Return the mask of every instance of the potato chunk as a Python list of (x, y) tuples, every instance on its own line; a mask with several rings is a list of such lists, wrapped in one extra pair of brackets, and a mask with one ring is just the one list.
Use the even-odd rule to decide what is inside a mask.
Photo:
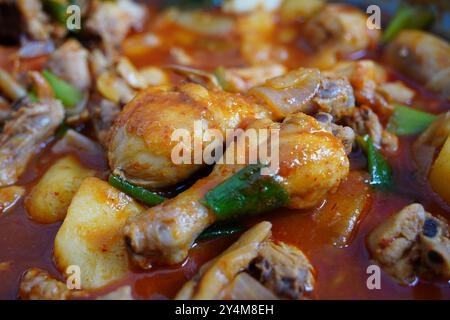
[(446, 141), (434, 163), (431, 170), (429, 178), (432, 188), (450, 205), (450, 189), (447, 184), (450, 177), (450, 137), (448, 137)]
[(72, 199), (82, 182), (84, 178), (94, 175), (95, 171), (83, 167), (75, 157), (71, 156), (67, 156), (60, 159), (50, 167), (38, 183), (32, 190), (30, 194), (25, 201), (25, 205), (28, 213), (34, 221), (41, 223), (52, 223), (63, 220)]
[(339, 247), (343, 247), (349, 244), (352, 240), (354, 234), (360, 222), (364, 218), (364, 214), (371, 202), (371, 193), (370, 186), (366, 183), (367, 177), (364, 173), (357, 171), (351, 171), (347, 178), (339, 187), (336, 193), (331, 194), (328, 198), (326, 204), (314, 215), (314, 219), (318, 226), (320, 231), (324, 235), (328, 242)]
[(121, 231), (128, 217), (138, 215), (145, 209), (135, 202), (132, 198), (112, 187), (108, 183), (93, 177), (88, 177), (83, 182), (74, 197), (68, 210), (66, 218), (55, 238), (54, 256), (57, 267), (63, 274), (69, 265), (76, 265), (80, 267), (81, 275), (81, 285), (83, 289), (92, 289), (100, 287), (123, 277), (128, 269), (128, 261), (125, 241)]

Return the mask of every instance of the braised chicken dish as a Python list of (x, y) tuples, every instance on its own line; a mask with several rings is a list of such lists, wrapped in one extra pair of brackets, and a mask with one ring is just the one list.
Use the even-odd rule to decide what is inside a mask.
[(0, 0), (0, 299), (45, 300), (88, 299), (140, 300), (145, 299), (293, 300), (314, 299), (450, 299), (450, 124), (450, 57), (449, 30), (438, 26), (442, 12), (450, 12), (447, 2), (396, 2), (395, 10), (340, 1), (310, 0), (137, 1), (129, 0)]

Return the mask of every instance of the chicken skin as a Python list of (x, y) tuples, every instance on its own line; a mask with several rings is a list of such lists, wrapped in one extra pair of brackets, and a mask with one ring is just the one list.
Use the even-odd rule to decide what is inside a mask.
[(313, 49), (318, 51), (325, 48), (330, 49), (340, 55), (347, 55), (362, 50), (366, 50), (375, 46), (380, 34), (378, 30), (374, 29), (369, 29), (366, 24), (367, 16), (357, 8), (343, 4), (328, 4), (325, 8), (308, 20), (305, 26), (304, 31), (305, 38), (309, 46)]
[(385, 52), (385, 58), (387, 62), (399, 71), (424, 85), (429, 89), (439, 94), (446, 99), (450, 99), (450, 46), (447, 41), (427, 32), (412, 30), (405, 30), (400, 32), (388, 47)]
[[(299, 69), (269, 80), (264, 84), (253, 89), (247, 94), (228, 93), (218, 89), (209, 89), (194, 83), (183, 84), (175, 88), (165, 87), (156, 87), (147, 89), (130, 102), (119, 115), (111, 129), (108, 151), (109, 164), (113, 172), (135, 184), (155, 189), (173, 185), (186, 179), (205, 164), (194, 159), (188, 164), (175, 164), (171, 159), (172, 152), (178, 141), (171, 139), (175, 129), (183, 129), (188, 131), (192, 141), (202, 140), (202, 130), (194, 130), (194, 121), (201, 121), (210, 129), (218, 129), (226, 138), (226, 129), (242, 128), (255, 119), (268, 119), (276, 121), (283, 120), (289, 113), (301, 111), (310, 114), (323, 111), (339, 117), (351, 114), (354, 107), (353, 89), (346, 78), (322, 73), (316, 69)], [(203, 142), (200, 147), (204, 150), (211, 142)]]
[[(247, 231), (231, 246), (219, 256), (204, 264), (197, 274), (183, 286), (175, 298), (179, 300), (197, 299), (252, 300), (258, 299), (275, 300), (280, 298), (295, 299), (302, 299), (304, 293), (313, 290), (315, 281), (314, 276), (315, 270), (303, 252), (297, 248), (281, 242), (276, 244), (271, 238), (271, 224), (265, 220)], [(242, 286), (245, 282), (246, 286)]]
[(6, 186), (14, 184), (25, 170), (28, 163), (47, 139), (53, 134), (64, 119), (64, 110), (62, 105), (59, 100), (52, 99), (48, 99), (37, 103), (26, 103), (17, 111), (12, 115), (12, 119), (7, 122), (0, 136), (0, 187)]
[[(174, 89), (164, 87), (150, 88), (129, 103), (120, 114), (112, 130), (108, 154), (110, 165), (114, 172), (122, 175), (129, 181), (135, 184), (156, 188), (169, 186), (186, 179), (202, 165), (194, 163), (193, 159), (191, 164), (176, 165), (171, 158), (172, 151), (178, 142), (170, 140), (175, 129), (187, 129), (191, 135), (192, 139), (201, 139), (201, 132), (194, 132), (194, 120), (204, 120), (209, 129), (219, 129), (224, 135), (227, 128), (235, 128), (246, 119), (270, 117), (270, 112), (256, 104), (251, 104), (241, 96), (220, 91), (209, 91), (200, 85), (189, 83)], [(209, 143), (204, 143), (205, 148)]]
[[(334, 190), (347, 175), (349, 171), (349, 162), (342, 142), (326, 129), (315, 119), (302, 113), (298, 113), (289, 117), (281, 124), (267, 120), (256, 120), (246, 128), (279, 128), (279, 167), (275, 175), (276, 179), (284, 188), (291, 198), (286, 207), (293, 208), (309, 208), (317, 204), (329, 192)], [(209, 176), (199, 180), (189, 189), (176, 197), (150, 209), (141, 216), (130, 219), (125, 227), (124, 232), (128, 243), (135, 254), (134, 258), (140, 264), (163, 263), (174, 264), (183, 261), (186, 257), (189, 249), (199, 234), (217, 220), (215, 213), (203, 203), (203, 199), (206, 193), (247, 165), (240, 165), (220, 164), (220, 161)], [(224, 154), (226, 159), (230, 146)]]

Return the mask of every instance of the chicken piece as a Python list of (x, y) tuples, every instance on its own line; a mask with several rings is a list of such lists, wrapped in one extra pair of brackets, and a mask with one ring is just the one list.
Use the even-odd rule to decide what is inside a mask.
[(378, 84), (382, 83), (387, 81), (387, 74), (383, 67), (375, 62), (371, 60), (364, 60), (350, 61), (342, 61), (332, 68), (331, 71), (339, 75), (347, 77), (355, 90), (357, 89), (361, 91), (371, 93)]
[(399, 212), (388, 219), (369, 234), (368, 247), (373, 257), (394, 279), (403, 284), (411, 284), (415, 282), (418, 276), (426, 276), (437, 275), (449, 280), (450, 274), (450, 240), (448, 237), (448, 226), (444, 221), (434, 217), (429, 213), (419, 204), (413, 204), (404, 208)]
[(277, 295), (281, 297), (293, 299), (300, 299), (305, 292), (312, 291), (314, 286), (314, 269), (306, 257), (301, 251), (294, 247), (284, 243), (276, 244), (272, 242), (265, 242), (260, 248), (257, 259), (255, 260), (254, 265), (259, 274), (259, 281)]
[(375, 46), (379, 37), (379, 30), (371, 30), (366, 26), (367, 16), (358, 9), (344, 4), (327, 4), (324, 9), (307, 21), (304, 27), (304, 35), (309, 46), (316, 51), (325, 49), (332, 50), (339, 55), (348, 55), (355, 52), (372, 48)]
[(422, 228), (422, 231), (419, 236), (419, 244), (421, 255), (421, 262), (423, 263), (418, 266), (418, 274), (427, 276), (430, 272), (435, 275), (440, 276), (446, 280), (450, 280), (450, 242), (447, 222), (442, 219), (438, 219), (428, 214), (427, 217)]
[(82, 298), (87, 296), (87, 292), (80, 290), (72, 290), (68, 288), (67, 284), (59, 280), (52, 276), (47, 272), (38, 268), (31, 268), (26, 271), (21, 280), (19, 290), (19, 297), (24, 300), (64, 300)]
[(25, 169), (27, 164), (32, 157), (40, 148), (43, 143), (54, 133), (56, 129), (62, 122), (64, 118), (64, 110), (62, 105), (59, 100), (48, 99), (37, 103), (31, 103), (20, 107), (18, 111), (13, 114), (13, 118), (5, 124), (3, 131), (0, 135), (0, 186), (7, 186), (16, 182)]
[(355, 104), (353, 90), (350, 84), (346, 78), (334, 75), (333, 73), (322, 73), (317, 69), (300, 68), (300, 69), (291, 71), (281, 76), (267, 80), (263, 85), (251, 89), (249, 93), (262, 99), (271, 108), (276, 120), (280, 120), (291, 113), (300, 111), (310, 115), (320, 112), (325, 112), (330, 113), (338, 120), (346, 116), (351, 115)]
[(353, 116), (345, 120), (352, 127), (356, 134), (361, 135), (368, 134), (371, 138), (373, 142), (376, 146), (384, 149), (388, 153), (395, 153), (398, 149), (398, 137), (394, 134), (384, 129), (376, 113), (371, 110), (368, 106), (364, 105), (354, 109)]
[[(212, 177), (208, 179), (203, 179), (197, 182), (189, 189), (173, 199), (167, 200), (164, 204), (153, 207), (144, 213), (142, 218), (138, 219), (129, 219), (124, 228), (125, 238), (133, 253), (132, 259), (136, 264), (145, 269), (152, 267), (152, 264), (175, 264), (181, 262), (185, 259), (192, 244), (198, 235), (215, 221), (215, 217), (205, 205), (200, 201), (203, 197), (205, 193), (210, 190), (210, 185), (214, 186), (218, 185), (221, 181), (220, 177)], [(202, 190), (206, 188), (206, 192)]]
[[(26, 271), (21, 280), (19, 290), (19, 297), (23, 300), (62, 300), (83, 299), (88, 298), (91, 294), (88, 290), (83, 290), (69, 289), (68, 285), (52, 276), (47, 272), (38, 268), (31, 268)], [(132, 292), (130, 286), (122, 286), (106, 294), (95, 298), (98, 300), (133, 300)]]
[(356, 132), (362, 135), (368, 133), (372, 140), (376, 146), (381, 146), (381, 134), (383, 129), (378, 117), (370, 108), (366, 107), (355, 109), (355, 111), (352, 120), (353, 128)]
[(264, 241), (271, 235), (271, 225), (268, 221), (263, 221), (246, 232), (233, 244), (220, 255), (209, 262), (202, 266), (197, 276), (183, 287), (177, 295), (176, 299), (212, 299), (218, 296), (225, 287), (239, 272), (244, 270), (248, 267), (252, 260), (256, 258), (258, 254), (259, 248)]
[[(246, 232), (232, 245), (220, 255), (202, 266), (196, 276), (185, 284), (176, 296), (178, 300), (193, 299), (238, 299), (251, 300), (287, 298), (300, 299), (305, 291), (313, 289), (314, 281), (313, 268), (304, 254), (298, 249), (283, 243), (275, 244), (269, 239), (271, 232), (271, 224), (265, 221), (256, 225)], [(252, 278), (255, 269), (258, 273)]]
[(13, 207), (17, 202), (25, 193), (25, 188), (18, 186), (10, 186), (8, 187), (0, 188), (0, 214), (4, 213), (9, 209)]
[(54, 52), (51, 55), (47, 63), (47, 67), (55, 74), (81, 91), (88, 91), (91, 84), (91, 78), (88, 63), (88, 51), (81, 46), (79, 42), (73, 39), (69, 39)]
[(118, 0), (114, 2), (100, 1), (95, 1), (91, 4), (89, 16), (86, 22), (86, 27), (89, 32), (101, 38), (103, 46), (105, 47), (108, 56), (110, 56), (112, 50), (116, 49), (124, 39), (131, 29), (140, 29), (142, 26), (146, 17), (146, 12), (143, 6), (130, 0)]
[[(166, 87), (150, 87), (127, 104), (116, 120), (111, 132), (108, 153), (110, 166), (114, 172), (123, 176), (129, 181), (135, 184), (158, 188), (172, 185), (187, 178), (202, 166), (202, 160), (196, 165), (192, 159), (191, 165), (186, 164), (180, 165), (174, 164), (172, 160), (172, 151), (179, 141), (170, 140), (175, 129), (186, 129), (193, 139), (202, 139), (202, 133), (194, 129), (194, 121), (204, 120), (209, 128), (219, 129), (224, 135), (226, 129), (235, 128), (245, 119), (260, 117), (270, 117), (269, 112), (256, 105), (251, 105), (242, 97), (220, 91), (209, 91), (200, 85), (189, 83), (173, 89)], [(205, 148), (208, 143), (202, 144)]]
[(395, 68), (407, 76), (412, 78), (425, 85), (427, 88), (440, 94), (446, 99), (450, 99), (450, 46), (448, 42), (436, 36), (426, 32), (415, 30), (404, 30), (398, 34), (386, 49), (385, 54), (386, 61)]
[(88, 112), (86, 107), (89, 96), (90, 87), (92, 82), (88, 62), (88, 51), (81, 46), (79, 42), (73, 39), (69, 39), (53, 53), (51, 55), (47, 63), (47, 67), (55, 74), (72, 85), (80, 91), (84, 93), (83, 99), (73, 108), (66, 109), (66, 122), (69, 124), (77, 124), (86, 122), (88, 119)]
[(285, 73), (286, 69), (283, 65), (277, 64), (270, 64), (268, 65), (263, 65), (244, 68), (228, 68), (219, 69), (217, 73), (221, 83), (224, 87), (224, 90), (231, 92), (245, 92), (254, 86), (261, 85), (268, 79), (279, 76)]
[[(286, 119), (281, 125), (267, 120), (256, 120), (248, 128), (280, 128), (279, 137), (279, 167), (276, 173), (281, 184), (290, 196), (289, 208), (309, 208), (317, 204), (329, 191), (333, 191), (347, 175), (349, 170), (349, 164), (342, 142), (324, 129), (315, 119), (302, 113), (298, 113)], [(124, 231), (128, 243), (135, 254), (135, 261), (144, 266), (153, 262), (175, 264), (184, 260), (192, 244), (201, 232), (216, 221), (216, 216), (212, 210), (205, 206), (203, 198), (206, 193), (244, 167), (246, 165), (230, 165), (228, 161), (220, 161), (209, 176), (199, 180), (190, 188), (176, 197), (150, 209), (140, 217), (129, 219)], [(228, 148), (224, 155), (224, 159), (229, 158)]]
[(358, 60), (360, 61), (340, 62), (330, 70), (336, 74), (347, 78), (351, 84), (353, 88), (356, 102), (360, 105), (364, 104), (370, 106), (373, 110), (379, 114), (390, 115), (393, 111), (383, 95), (379, 91), (379, 86), (387, 81), (387, 75), (383, 67), (370, 60)]
[(348, 154), (352, 151), (352, 147), (355, 139), (355, 134), (352, 128), (346, 126), (342, 126), (335, 123), (332, 115), (324, 112), (320, 112), (313, 116), (322, 126), (326, 130), (333, 133), (334, 136), (341, 140), (344, 146), (346, 153)]
[[(312, 100), (318, 110), (330, 113), (338, 120), (351, 113), (354, 107), (355, 103), (353, 88), (347, 80), (332, 73), (321, 73), (323, 74), (317, 95)], [(313, 114), (319, 111), (314, 110), (313, 112), (306, 112), (309, 114)]]
[[(155, 87), (147, 89), (130, 102), (119, 115), (111, 131), (108, 152), (109, 163), (112, 170), (134, 184), (157, 188), (173, 185), (186, 179), (205, 164), (204, 159), (192, 159), (191, 164), (176, 165), (172, 160), (172, 152), (178, 142), (171, 139), (176, 129), (186, 130), (194, 141), (202, 141), (202, 132), (194, 128), (194, 121), (203, 121), (205, 126), (210, 129), (217, 129), (226, 137), (226, 129), (234, 129), (244, 125), (253, 119), (264, 118), (282, 121), (289, 113), (300, 111), (312, 114), (322, 110), (333, 114), (338, 118), (351, 114), (354, 107), (353, 91), (349, 83), (343, 78), (323, 75), (316, 69), (299, 69), (267, 81), (264, 85), (254, 88), (246, 95), (233, 94), (213, 89), (208, 90), (202, 86), (191, 83), (172, 88), (168, 87)], [(203, 141), (202, 145), (203, 151), (212, 143)]]

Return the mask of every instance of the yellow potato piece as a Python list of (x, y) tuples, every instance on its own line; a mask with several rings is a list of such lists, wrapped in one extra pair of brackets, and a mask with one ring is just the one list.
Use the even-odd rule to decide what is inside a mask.
[(85, 289), (92, 289), (101, 287), (122, 278), (128, 272), (128, 261), (126, 245), (122, 232), (123, 227), (128, 217), (138, 215), (145, 209), (130, 197), (114, 188), (106, 182), (94, 177), (89, 177), (84, 180), (72, 201), (64, 221), (55, 238), (54, 255), (55, 262), (59, 271), (64, 274), (69, 266), (78, 266), (80, 271), (81, 287)]
[(95, 171), (83, 167), (75, 157), (71, 156), (67, 156), (60, 159), (49, 168), (37, 184), (32, 189), (30, 194), (25, 200), (25, 206), (28, 213), (33, 220), (40, 223), (52, 223), (63, 220), (72, 199), (82, 182), (86, 177), (95, 175)]
[(448, 137), (446, 141), (434, 163), (430, 172), (429, 180), (434, 191), (438, 193), (449, 205), (450, 203), (450, 189), (448, 183), (450, 179), (450, 137)]

